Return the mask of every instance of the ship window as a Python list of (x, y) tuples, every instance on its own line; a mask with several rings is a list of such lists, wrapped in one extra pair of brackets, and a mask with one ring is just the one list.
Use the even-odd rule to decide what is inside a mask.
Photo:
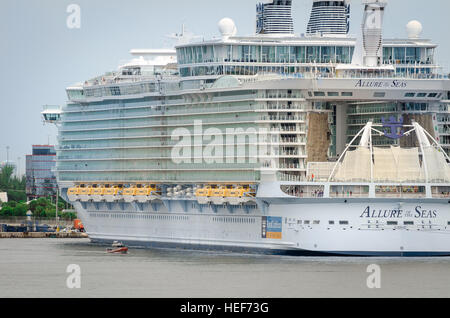
[(353, 96), (353, 92), (343, 92), (342, 91), (341, 96), (346, 97), (352, 97)]
[(339, 96), (339, 93), (337, 92), (328, 92), (328, 96), (331, 97), (335, 97)]
[[(298, 224), (302, 224), (302, 220), (298, 220), (297, 223)], [(450, 222), (449, 221), (449, 223), (450, 223)]]
[(317, 97), (325, 97), (325, 92), (314, 92), (314, 96)]
[(375, 92), (374, 95), (374, 97), (379, 98), (383, 98), (387, 95), (386, 94), (385, 92)]
[(350, 223), (347, 221), (340, 221), (339, 224), (342, 225), (347, 225)]
[(415, 97), (415, 93), (406, 93), (405, 96), (406, 97), (410, 98)]
[(431, 98), (434, 98), (439, 94), (435, 93), (431, 93), (427, 96)]
[(305, 226), (306, 225), (309, 225), (310, 223), (310, 221), (304, 221)]
[(418, 98), (422, 98), (427, 96), (427, 93), (418, 93), (417, 96)]
[(398, 225), (398, 222), (396, 221), (389, 221), (388, 220), (387, 225), (393, 226)]
[(329, 225), (334, 225), (335, 223), (335, 221), (329, 221)]
[(319, 220), (315, 220), (313, 223), (313, 224), (318, 225), (320, 224), (320, 221)]
[(414, 222), (412, 221), (406, 221), (405, 220), (404, 225), (414, 225)]

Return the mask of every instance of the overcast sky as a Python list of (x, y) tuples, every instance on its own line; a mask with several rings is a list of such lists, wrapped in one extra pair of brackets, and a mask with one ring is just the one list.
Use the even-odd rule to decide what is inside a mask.
[[(133, 48), (168, 48), (172, 43), (164, 36), (180, 31), (182, 23), (190, 31), (207, 39), (218, 35), (217, 22), (225, 16), (235, 20), (240, 36), (254, 33), (256, 0), (125, 0), (0, 0), (0, 24), (1, 72), (0, 85), (2, 114), (0, 118), (0, 161), (6, 161), (6, 146), (10, 146), (10, 161), (18, 162), (17, 158), (21, 157), (21, 172), (25, 170), (25, 155), (31, 153), (31, 144), (56, 144), (56, 128), (50, 125), (43, 125), (40, 115), (44, 104), (56, 105), (64, 104), (66, 100), (65, 88), (70, 85), (116, 69), (120, 63), (129, 58), (129, 50)], [(445, 68), (450, 70), (450, 20), (448, 16), (450, 9), (450, 0), (390, 0), (385, 17), (385, 37), (406, 37), (405, 25), (411, 20), (416, 19), (422, 22), (424, 28), (423, 37), (428, 38), (439, 44), (438, 59)], [(293, 11), (296, 34), (304, 33), (313, 0), (294, 0)], [(68, 29), (66, 22), (68, 15), (67, 8), (72, 3), (81, 7), (81, 29)], [(352, 0), (351, 34), (357, 34), (361, 24), (362, 12), (361, 0)]]

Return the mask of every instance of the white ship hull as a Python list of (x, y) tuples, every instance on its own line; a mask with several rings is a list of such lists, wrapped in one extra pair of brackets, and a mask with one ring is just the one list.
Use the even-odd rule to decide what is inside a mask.
[(75, 203), (78, 212), (92, 241), (99, 243), (107, 243), (118, 240), (135, 247), (171, 247), (192, 249), (221, 250), (283, 254), (309, 255), (316, 254), (375, 256), (417, 256), (450, 255), (450, 212), (448, 200), (415, 200), (406, 202), (395, 199), (384, 200), (350, 199), (346, 202), (342, 199), (275, 199), (257, 206), (236, 207), (224, 206), (200, 206), (194, 201), (169, 200), (165, 202), (140, 204), (115, 203), (111, 206), (104, 203)]

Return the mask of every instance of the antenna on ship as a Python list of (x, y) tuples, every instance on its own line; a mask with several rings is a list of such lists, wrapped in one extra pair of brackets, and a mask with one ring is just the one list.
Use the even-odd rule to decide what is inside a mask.
[(201, 36), (197, 36), (193, 33), (188, 31), (186, 28), (185, 24), (183, 23), (181, 27), (181, 32), (179, 33), (174, 33), (167, 35), (167, 37), (176, 41), (176, 45), (182, 45), (190, 43), (193, 40), (202, 38)]

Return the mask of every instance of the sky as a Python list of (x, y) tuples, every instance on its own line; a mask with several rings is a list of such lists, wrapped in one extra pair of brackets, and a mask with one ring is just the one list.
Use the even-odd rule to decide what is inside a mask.
[[(190, 32), (208, 39), (219, 36), (217, 24), (222, 17), (230, 17), (236, 22), (239, 36), (254, 34), (256, 0), (90, 0), (0, 0), (0, 73), (1, 112), (0, 121), (0, 163), (7, 159), (6, 146), (10, 147), (9, 160), (17, 163), (20, 157), (20, 172), (25, 173), (25, 155), (31, 153), (31, 146), (35, 144), (55, 144), (57, 132), (56, 126), (43, 124), (40, 114), (44, 105), (63, 105), (67, 100), (65, 88), (71, 85), (117, 69), (120, 63), (130, 58), (129, 51), (134, 48), (170, 48), (174, 43), (165, 36), (180, 31), (183, 23)], [(424, 25), (423, 37), (431, 39), (439, 45), (437, 59), (446, 71), (450, 70), (450, 20), (448, 16), (450, 0), (390, 0), (385, 16), (384, 36), (388, 38), (406, 38), (406, 24), (411, 20), (418, 20)], [(304, 33), (312, 5), (312, 0), (293, 0), (293, 14), (296, 34)], [(363, 7), (360, 0), (352, 0), (351, 34), (358, 35), (361, 23)], [(71, 13), (66, 10), (71, 3), (80, 7), (80, 28), (68, 28), (67, 20)]]

